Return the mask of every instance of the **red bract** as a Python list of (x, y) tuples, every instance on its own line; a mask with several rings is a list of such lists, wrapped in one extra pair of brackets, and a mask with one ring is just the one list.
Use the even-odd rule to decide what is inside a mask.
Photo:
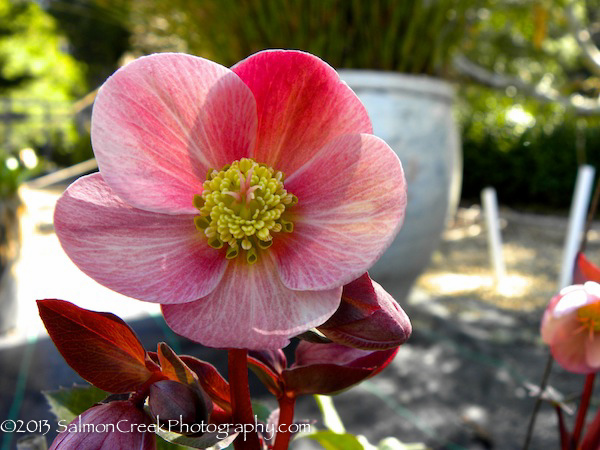
[(161, 303), (167, 323), (179, 334), (212, 347), (271, 349), (285, 347), (289, 338), (325, 322), (338, 308), (342, 286), (362, 275), (392, 242), (402, 223), (407, 198), (403, 170), (394, 152), (372, 133), (372, 125), (360, 101), (331, 67), (312, 55), (295, 51), (264, 51), (251, 56), (230, 69), (204, 59), (182, 54), (158, 54), (138, 59), (117, 71), (101, 88), (95, 102), (92, 119), (92, 144), (101, 172), (76, 181), (58, 201), (55, 214), (55, 229), (65, 251), (85, 273), (109, 288), (140, 300)]
[(394, 348), (404, 343), (410, 336), (412, 329), (409, 318), (403, 310), (389, 294), (377, 283), (371, 280), (367, 273), (343, 287), (341, 306), (327, 322), (316, 328), (331, 340), (349, 346), (369, 350), (381, 350)]
[(154, 425), (146, 414), (131, 403), (126, 401), (116, 401), (95, 406), (75, 418), (70, 424), (59, 423), (58, 429), (60, 433), (54, 441), (49, 450), (94, 449), (128, 449), (151, 450), (156, 448), (156, 437), (152, 429)]
[(382, 351), (369, 351), (347, 347), (338, 343), (324, 344), (316, 344), (303, 341), (298, 346), (296, 350), (296, 360), (288, 369), (286, 360), (282, 351), (268, 351), (252, 352), (248, 360), (251, 368), (275, 396), (293, 398), (301, 395), (320, 394), (333, 394), (349, 388), (375, 375), (385, 368), (394, 359), (399, 347)]
[(61, 354), (70, 366), (85, 379), (100, 389), (114, 393), (122, 393), (134, 391), (148, 380), (152, 374), (160, 370), (158, 366), (151, 361), (136, 335), (126, 323), (113, 314), (88, 311), (63, 300), (38, 300), (39, 313), (50, 336)]
[(586, 257), (584, 253), (579, 253), (577, 256), (573, 279), (574, 284), (582, 284), (588, 281), (600, 282), (600, 268), (595, 265), (590, 261)]
[[(159, 344), (157, 353), (146, 352), (132, 330), (119, 318), (111, 314), (89, 311), (62, 300), (39, 300), (38, 305), (41, 316), (52, 339), (67, 362), (84, 378), (97, 387), (115, 393), (130, 393), (128, 402), (113, 402), (116, 406), (90, 409), (80, 417), (96, 421), (96, 413), (102, 413), (101, 417), (123, 413), (135, 415), (132, 411), (143, 406), (146, 398), (150, 397), (152, 413), (162, 416), (167, 421), (180, 415), (189, 420), (192, 416), (199, 420), (206, 419), (207, 423), (230, 423), (232, 419), (228, 384), (211, 365), (192, 357), (176, 355), (170, 347), (164, 343)], [(208, 436), (206, 442), (218, 442), (217, 436)], [(170, 402), (168, 397), (181, 396)]]
[(600, 284), (593, 282), (587, 282), (583, 285), (575, 285), (564, 288), (560, 293), (552, 299), (544, 314), (541, 327), (542, 339), (550, 346), (553, 357), (561, 366), (572, 372), (586, 374), (597, 372), (600, 368)]

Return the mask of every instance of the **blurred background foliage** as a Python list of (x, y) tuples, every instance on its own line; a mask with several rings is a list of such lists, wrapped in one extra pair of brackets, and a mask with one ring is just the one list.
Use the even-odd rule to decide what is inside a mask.
[(26, 149), (35, 148), (41, 155), (49, 152), (51, 145), (60, 143), (64, 149), (80, 139), (71, 112), (71, 103), (86, 92), (84, 73), (85, 66), (68, 53), (69, 42), (62, 34), (56, 20), (36, 2), (13, 0), (0, 0), (0, 199), (14, 196), (19, 183), (34, 173), (37, 166), (36, 155)]
[[(85, 93), (92, 92), (120, 65), (142, 54), (166, 51), (181, 51), (203, 56), (229, 66), (252, 53), (265, 48), (295, 48), (313, 52), (337, 68), (365, 68), (444, 77), (458, 86), (457, 114), (464, 143), (464, 199), (477, 201), (482, 187), (495, 185), (501, 202), (513, 206), (540, 209), (564, 209), (569, 205), (577, 164), (590, 163), (600, 167), (600, 104), (600, 67), (576, 38), (574, 21), (589, 32), (588, 46), (600, 42), (600, 0), (295, 0), (0, 0), (0, 116), (5, 97), (67, 102), (76, 119), (48, 120), (60, 107), (48, 107), (40, 113), (45, 121), (43, 130), (27, 127), (30, 135), (17, 133), (13, 123), (8, 142), (5, 125), (0, 138), (4, 153), (14, 156), (19, 148), (31, 146), (42, 159), (44, 169), (72, 164), (92, 156), (87, 132), (92, 94), (83, 100)], [(24, 114), (34, 107), (25, 105)]]

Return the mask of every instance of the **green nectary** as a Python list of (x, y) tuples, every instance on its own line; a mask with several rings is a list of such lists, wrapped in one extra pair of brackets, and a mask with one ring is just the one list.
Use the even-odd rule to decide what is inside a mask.
[(264, 164), (260, 164), (249, 158), (243, 158), (223, 167), (220, 171), (209, 169), (203, 188), (202, 194), (194, 196), (194, 205), (199, 211), (199, 215), (194, 218), (196, 228), (204, 233), (210, 246), (218, 250), (227, 244), (226, 258), (233, 259), (245, 250), (247, 262), (251, 264), (257, 262), (259, 251), (271, 247), (274, 233), (293, 231), (293, 222), (284, 219), (286, 210), (296, 204), (299, 199), (284, 188), (284, 174)]

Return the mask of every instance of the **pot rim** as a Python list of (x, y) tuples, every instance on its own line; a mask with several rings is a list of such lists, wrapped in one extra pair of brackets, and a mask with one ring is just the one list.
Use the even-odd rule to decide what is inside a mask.
[(361, 69), (339, 69), (338, 72), (341, 79), (353, 89), (380, 90), (393, 90), (415, 95), (427, 94), (431, 96), (441, 97), (447, 101), (454, 102), (455, 98), (455, 90), (452, 84), (439, 78), (425, 75), (411, 75), (402, 73)]

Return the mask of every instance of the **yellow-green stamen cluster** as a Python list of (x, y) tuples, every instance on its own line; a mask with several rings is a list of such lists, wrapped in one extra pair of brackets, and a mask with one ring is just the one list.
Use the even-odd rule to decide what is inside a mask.
[(287, 209), (297, 203), (297, 198), (284, 189), (284, 174), (264, 164), (259, 164), (251, 159), (245, 158), (224, 167), (220, 171), (209, 169), (202, 194), (194, 196), (194, 204), (200, 215), (195, 217), (196, 228), (204, 233), (211, 247), (219, 249), (227, 244), (226, 258), (231, 259), (235, 258), (245, 250), (247, 263), (253, 264), (258, 260), (259, 249), (266, 249), (271, 246), (274, 232), (293, 232), (293, 222), (285, 220), (284, 215)]
[(582, 307), (577, 310), (577, 320), (582, 324), (580, 329), (589, 331), (589, 333), (592, 337), (594, 332), (600, 332), (600, 303), (595, 302)]

